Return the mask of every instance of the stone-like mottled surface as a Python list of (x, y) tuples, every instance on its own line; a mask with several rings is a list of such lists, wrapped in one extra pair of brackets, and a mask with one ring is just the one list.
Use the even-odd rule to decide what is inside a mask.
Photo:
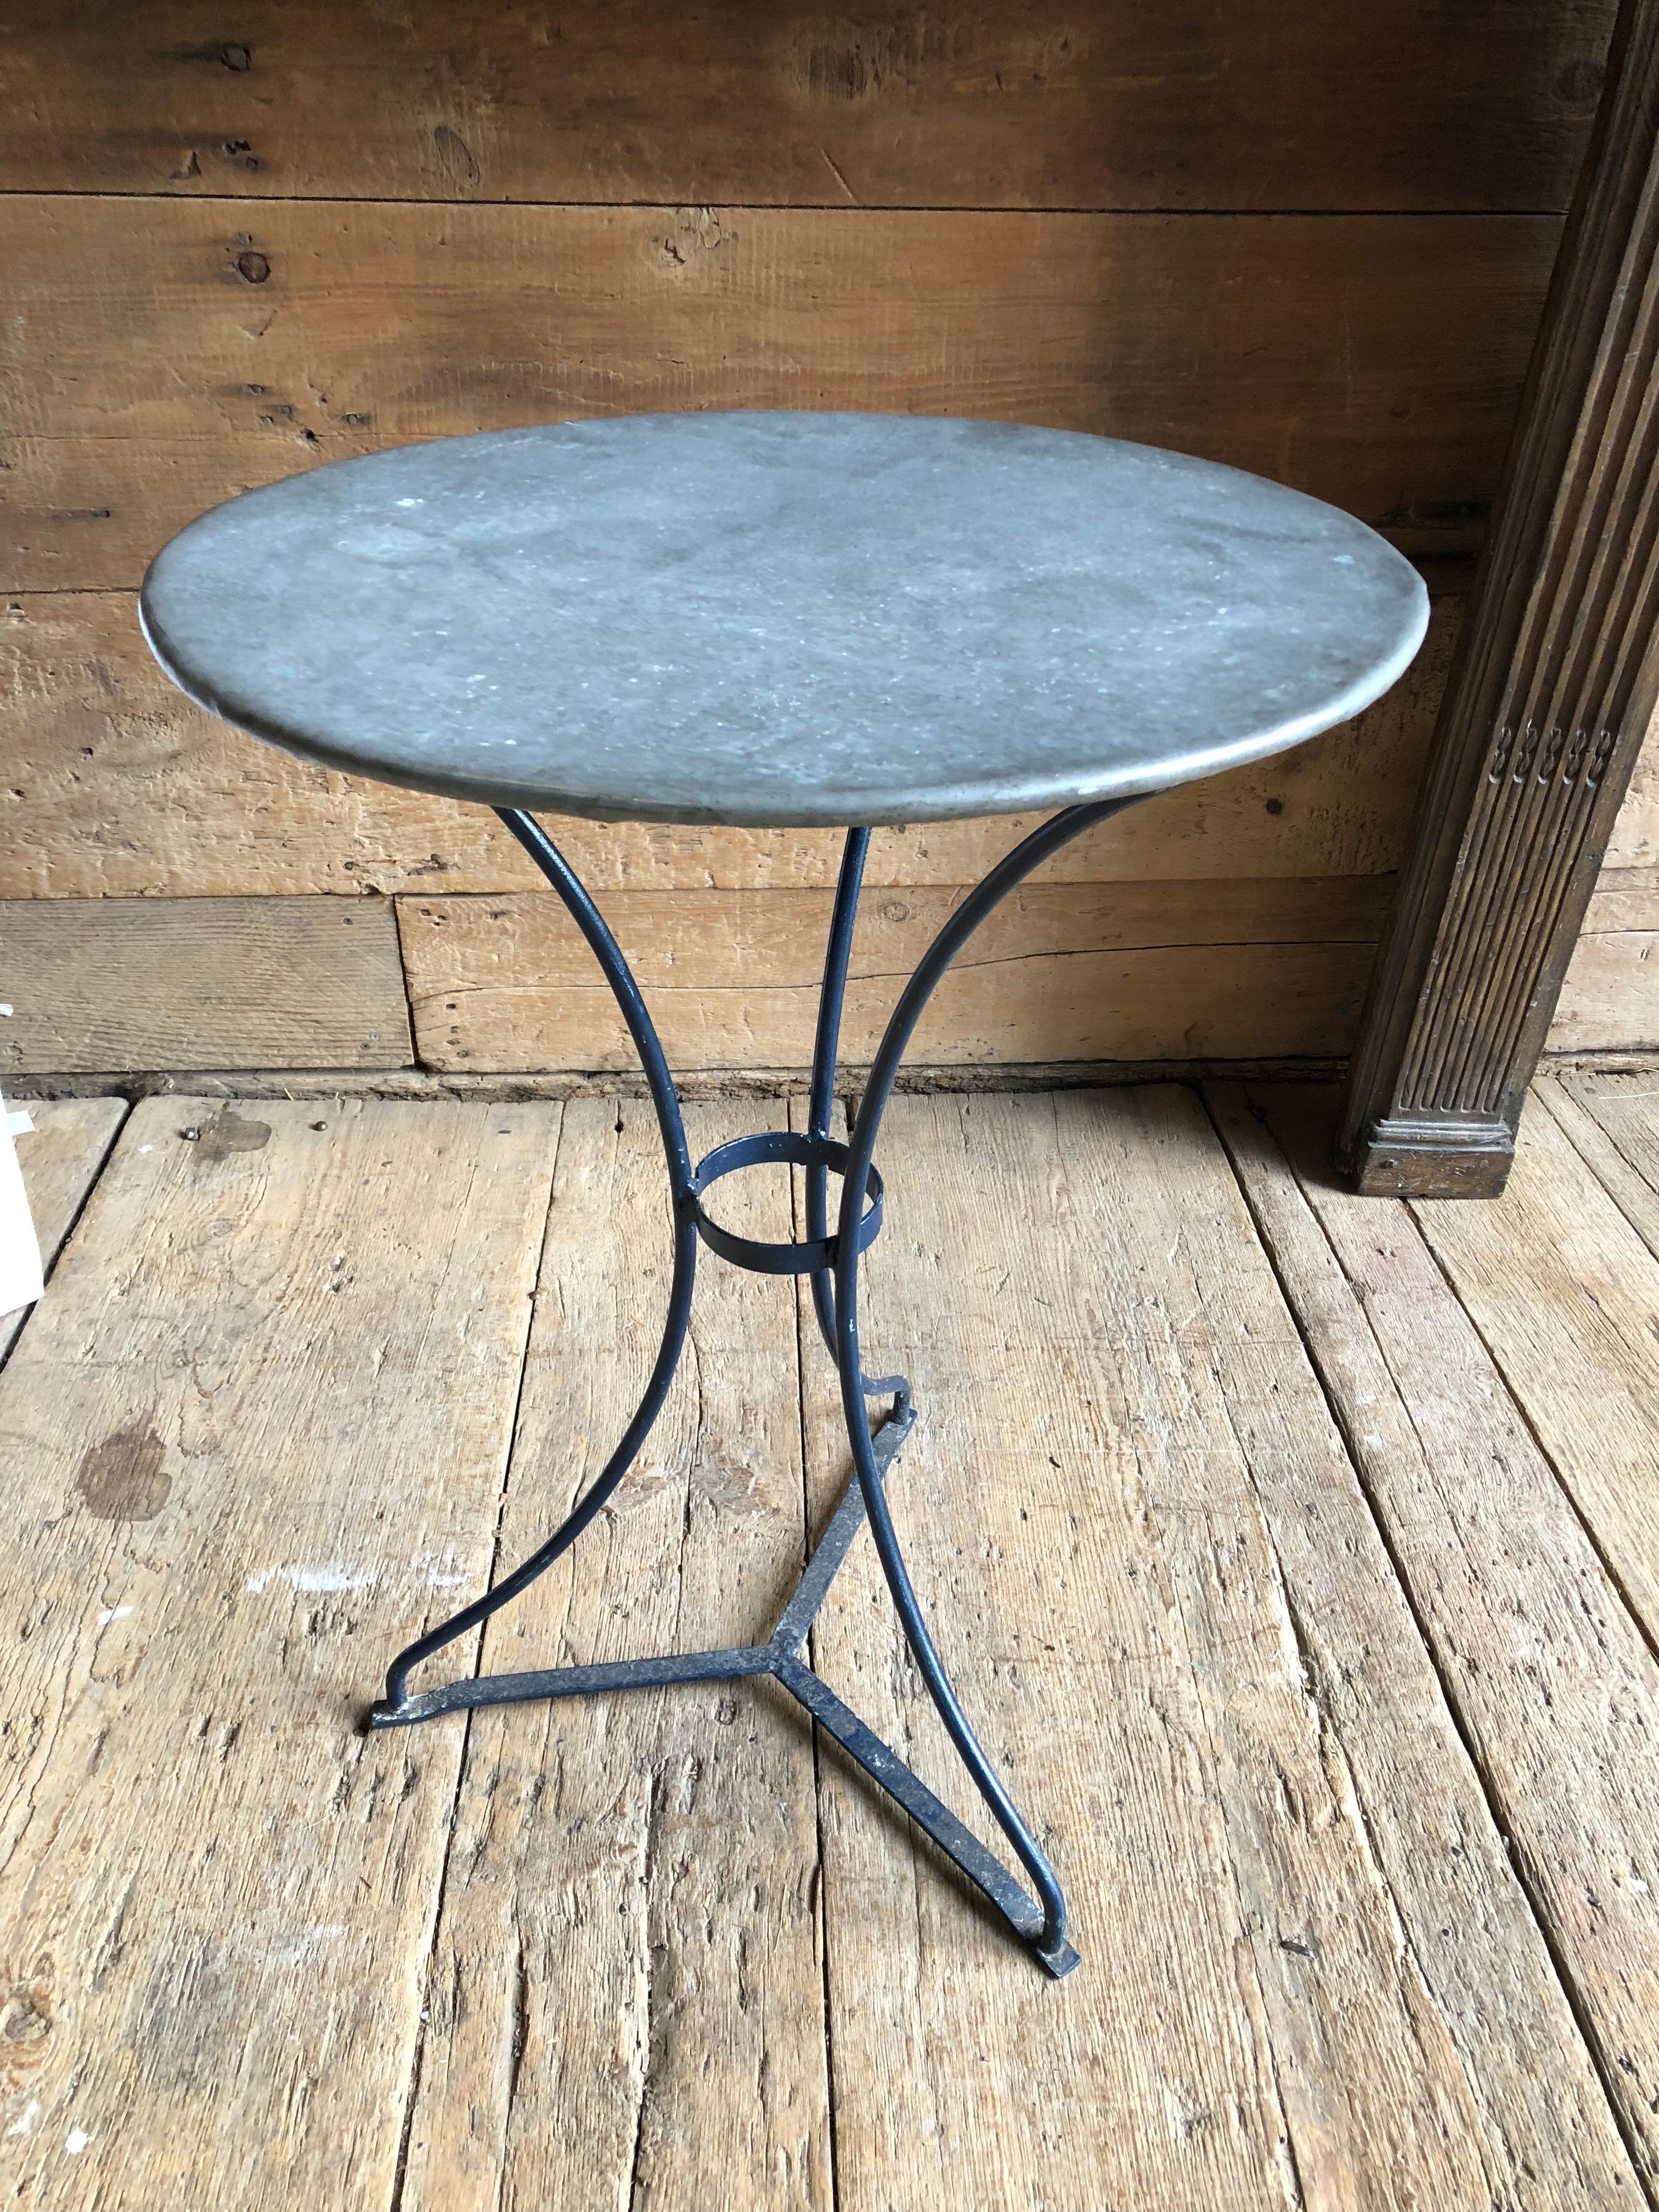
[(152, 564), (141, 601), (147, 632), (163, 665), (191, 695), (244, 728), (335, 766), (459, 797), (606, 818), (799, 826), (946, 818), (1045, 806), (1184, 781), (1292, 744), (1353, 714), (1395, 682), (1422, 641), (1427, 599), (1415, 570), (1353, 517), (1261, 478), (1155, 448), (1013, 424), (878, 415), (732, 412), (634, 416), (441, 441), (337, 464), (241, 496), (191, 524)]

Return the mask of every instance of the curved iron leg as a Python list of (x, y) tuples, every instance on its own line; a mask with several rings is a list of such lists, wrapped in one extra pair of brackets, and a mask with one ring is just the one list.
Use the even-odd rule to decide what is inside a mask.
[[(830, 1137), (840, 1030), (856, 913), (870, 835), (868, 829), (849, 829), (847, 835), (826, 953), (815, 1038), (809, 1109), (809, 1134), (820, 1139)], [(805, 1170), (806, 1237), (814, 1241), (828, 1236), (827, 1169), (817, 1167)], [(813, 1273), (810, 1279), (814, 1306), (823, 1341), (833, 1357), (836, 1350), (834, 1296), (830, 1272), (827, 1269)]]
[(490, 1616), (517, 1595), (569, 1547), (605, 1506), (645, 1441), (664, 1401), (684, 1346), (690, 1315), (698, 1238), (690, 1208), (694, 1178), (678, 1102), (659, 1038), (615, 939), (587, 893), (557, 848), (531, 816), (518, 811), (497, 810), (501, 818), (540, 867), (580, 927), (613, 992), (640, 1055), (656, 1112), (672, 1187), (674, 1212), (674, 1259), (668, 1309), (659, 1349), (641, 1401), (614, 1452), (564, 1521), (519, 1567), (480, 1597), (399, 1652), (388, 1671), (385, 1697), (371, 1709), (370, 1723), (380, 1727), (423, 1716), (422, 1698), (410, 1699), (406, 1685), (410, 1671), (426, 1657)]
[(1037, 1891), (1042, 1914), (1042, 1933), (1030, 1939), (1039, 1957), (1058, 1973), (1076, 1961), (1066, 1938), (1065, 1899), (1054, 1870), (982, 1749), (957, 1699), (926, 1625), (898, 1542), (877, 1466), (865, 1412), (857, 1311), (859, 1252), (855, 1236), (860, 1200), (881, 1121), (905, 1048), (938, 981), (980, 921), (1035, 867), (1072, 838), (1134, 801), (1126, 798), (1070, 808), (1054, 817), (1011, 852), (951, 916), (901, 995), (872, 1067), (850, 1142), (839, 1220), (834, 1304), (836, 1356), (841, 1376), (844, 1413), (857, 1476), (880, 1560), (915, 1660), (957, 1750)]
[[(664, 1336), (644, 1396), (616, 1451), (560, 1528), (509, 1577), (399, 1655), (388, 1674), (386, 1696), (370, 1715), (376, 1726), (402, 1725), (480, 1705), (568, 1697), (654, 1684), (773, 1674), (958, 1865), (1054, 1974), (1065, 1974), (1078, 1960), (1066, 1937), (1065, 1903), (1053, 1871), (980, 1746), (945, 1675), (908, 1578), (884, 1495), (883, 1475), (915, 1419), (903, 1377), (870, 1381), (860, 1364), (856, 1304), (860, 1216), (880, 1121), (906, 1047), (933, 989), (963, 943), (1003, 896), (1061, 843), (1132, 802), (1126, 799), (1068, 809), (1015, 848), (951, 917), (900, 998), (873, 1064), (845, 1162), (833, 1284), (821, 1267), (814, 1274), (815, 1306), (838, 1362), (854, 1479), (766, 1644), (622, 1662), (468, 1678), (411, 1697), (406, 1681), (414, 1665), (507, 1603), (568, 1547), (612, 1494), (659, 1411), (686, 1335), (698, 1231), (696, 1187), (676, 1096), (658, 1038), (621, 953), (599, 912), (551, 842), (527, 814), (500, 811), (566, 904), (608, 979), (640, 1053), (657, 1113), (674, 1199), (675, 1266)], [(862, 1518), (866, 1516), (909, 1646), (958, 1752), (1036, 1889), (1038, 1902), (798, 1656), (799, 1646)], [(849, 832), (828, 953), (813, 1067), (811, 1127), (827, 1137), (842, 1000), (867, 832)], [(820, 1237), (828, 1212), (825, 1170), (809, 1171), (808, 1215)], [(899, 1401), (875, 1438), (871, 1435), (864, 1400), (890, 1389)]]
[[(854, 926), (870, 834), (866, 828), (848, 830), (826, 953), (815, 1038), (809, 1107), (809, 1134), (818, 1139), (830, 1137), (840, 1030)], [(828, 1236), (828, 1170), (820, 1165), (805, 1170), (805, 1215), (807, 1238), (819, 1240)], [(833, 1275), (828, 1268), (814, 1272), (809, 1279), (820, 1333), (832, 1358), (837, 1357)], [(895, 1419), (907, 1414), (911, 1402), (908, 1381), (902, 1376), (860, 1378), (864, 1396), (893, 1395)]]

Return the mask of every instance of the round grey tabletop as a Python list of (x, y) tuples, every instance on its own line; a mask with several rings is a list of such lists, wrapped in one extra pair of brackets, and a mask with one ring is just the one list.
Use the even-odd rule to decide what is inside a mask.
[(870, 825), (1035, 809), (1163, 787), (1288, 747), (1357, 713), (1399, 678), (1423, 638), (1428, 603), (1417, 572), (1366, 526), (1329, 506), (1250, 474), (1145, 446), (995, 422), (876, 415), (744, 411), (637, 416), (447, 439), (331, 465), (235, 498), (192, 523), (155, 559), (142, 588), (141, 618), (161, 664), (190, 696), (246, 731), (337, 768), (467, 799), (601, 818), (752, 825)]

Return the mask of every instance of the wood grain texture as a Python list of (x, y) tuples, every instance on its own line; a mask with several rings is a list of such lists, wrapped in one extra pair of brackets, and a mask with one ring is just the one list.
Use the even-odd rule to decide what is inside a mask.
[[(10, 1102), (26, 1104), (34, 1127), (16, 1139), (18, 1158), (34, 1231), (48, 1278), (64, 1241), (101, 1168), (128, 1110), (126, 1102), (118, 1097), (50, 1102)], [(0, 1364), (3, 1364), (33, 1309), (0, 1315)]]
[(0, 974), (15, 1014), (0, 1028), (0, 1074), (82, 1068), (103, 1072), (192, 1065), (398, 1067), (413, 1057), (394, 920), (386, 901), (321, 897), (0, 902)]
[[(1232, 1086), (1215, 1086), (1214, 1107), (1250, 1201), (1450, 1700), (1597, 2060), (1599, 2073), (1647, 2191), (1659, 2179), (1659, 1662), (1494, 1360), (1406, 1206), (1335, 1190), (1325, 1165), (1337, 1102), (1308, 1088), (1250, 1086), (1255, 1113)], [(1460, 1209), (1470, 1220), (1504, 1218), (1497, 1205)]]
[(1655, 1257), (1659, 1259), (1659, 1081), (1651, 1071), (1640, 1074), (1562, 1072), (1559, 1075), (1540, 1074), (1534, 1087), (1538, 1098), (1569, 1135), (1577, 1151)]
[[(1339, 1052), (1352, 1031), (1388, 892), (1383, 878), (1025, 886), (988, 919), (942, 983), (917, 1030), (912, 1058), (942, 1063)], [(432, 1068), (634, 1067), (637, 1058), (619, 1011), (563, 906), (546, 892), (397, 902), (419, 1055)], [(672, 1064), (690, 1068), (808, 1065), (833, 894), (824, 890), (731, 892), (617, 891), (603, 908), (646, 995)], [(842, 1034), (845, 1059), (867, 1064), (897, 993), (963, 893), (961, 889), (913, 885), (866, 900), (855, 937)]]
[[(479, 1713), (471, 1721), (433, 1966), (402, 2204), (406, 2211), (509, 2203), (606, 2212), (615, 2206), (756, 2206), (779, 2212), (829, 2212), (831, 2197), (825, 2001), (819, 1946), (814, 1759), (810, 1727), (771, 1686), (738, 1680)], [(758, 1282), (706, 1257), (684, 1364), (650, 1441), (612, 1504), (572, 1551), (484, 1633), (484, 1671), (600, 1662), (763, 1639), (798, 1574), (804, 1551), (804, 1503), (793, 1306), (783, 1284)], [(600, 1468), (638, 1402), (660, 1326), (671, 1235), (659, 1139), (649, 1105), (585, 1100), (568, 1105), (499, 1547), (503, 1567), (536, 1547)], [(787, 1179), (736, 1177), (724, 1218), (742, 1234), (784, 1241), (791, 1232)], [(784, 1103), (693, 1108), (687, 1119), (693, 1158), (757, 1127), (785, 1127)]]
[(1625, 0), (1607, 88), (1554, 276), (1478, 587), (1443, 705), (1419, 826), (1372, 983), (1338, 1139), (1338, 1155), (1364, 1192), (1433, 1198), (1498, 1194), (1513, 1157), (1514, 1134), (1622, 800), (1659, 702), (1659, 654), (1650, 650), (1659, 611), (1659, 0)]
[[(7, 773), (0, 783), (0, 897), (283, 894), (347, 890), (496, 892), (539, 885), (532, 864), (489, 811), (331, 772), (248, 738), (191, 704), (161, 673), (138, 633), (134, 601), (124, 593), (47, 593), (0, 606), (0, 696), (9, 708)], [(1362, 716), (1288, 753), (1153, 799), (1061, 850), (1045, 881), (1381, 874), (1395, 868), (1407, 842), (1415, 791), (1463, 603), (1444, 597), (1434, 602), (1429, 639), (1401, 683)], [(834, 884), (842, 843), (838, 834), (600, 824), (548, 817), (550, 832), (592, 888), (721, 889)], [(1039, 819), (1030, 815), (874, 832), (866, 884), (974, 883)]]
[(259, 1120), (197, 1103), (203, 1138), (180, 1138), (189, 1101), (141, 1104), (0, 1384), (8, 1507), (0, 1918), (7, 1995), (0, 2172), (15, 2200), (51, 2207), (319, 2205), (381, 2212), (390, 2203), (461, 1744), (459, 1730), (366, 1739), (358, 1719), (386, 1647), (487, 1572), (525, 1344), (559, 1108), (261, 1105)]
[[(1659, 1041), (1659, 927), (1650, 927), (1607, 931), (1587, 929), (1573, 947), (1547, 1038), (1547, 1048), (1553, 1052), (1650, 1046)], [(1653, 896), (1644, 885), (1639, 896), (1644, 908)]]
[[(896, 1511), (960, 1688), (1071, 1885), (1085, 1968), (1056, 1990), (823, 1747), (806, 1731), (767, 1687), (738, 1684), (507, 1711), (365, 1740), (353, 1724), (387, 1652), (538, 1540), (611, 1443), (653, 1351), (665, 1284), (668, 1222), (655, 1125), (642, 1103), (530, 1107), (151, 1100), (136, 1109), (0, 1388), (11, 1523), (0, 1596), (0, 2178), (16, 2200), (64, 2212), (155, 2204), (693, 2212), (710, 2203), (866, 2212), (1229, 2208), (1642, 2212), (1644, 2198), (1527, 1899), (1532, 1893), (1638, 2156), (1651, 2169), (1653, 1666), (1524, 1427), (1405, 1211), (1340, 1199), (1364, 1259), (1382, 1221), (1407, 1227), (1422, 1273), (1349, 1279), (1273, 1138), (1246, 1112), (1227, 1131), (1297, 1315), (1286, 1311), (1210, 1127), (1188, 1091), (896, 1101), (881, 1148), (890, 1211), (867, 1274), (866, 1341), (915, 1376), (922, 1419), (891, 1477)], [(609, 1657), (751, 1632), (784, 1590), (847, 1469), (830, 1366), (786, 1287), (707, 1267), (688, 1360), (638, 1470), (577, 1549), (490, 1632), (485, 1665)], [(861, 1536), (817, 1632), (817, 1660), (949, 1797), (961, 1792)], [(728, 1182), (721, 1213), (750, 1234), (788, 1233), (781, 1175)], [(749, 1103), (693, 1110), (694, 1152), (783, 1114)], [(1364, 1474), (1358, 1482), (1303, 1348), (1304, 1329)], [(1435, 1636), (1449, 1710), (1411, 1616)]]
[(1659, 739), (1651, 726), (1638, 759), (1568, 965), (1546, 1041), (1547, 1053), (1647, 1046), (1659, 1042)]
[(1415, 553), (1468, 552), (1495, 489), (1561, 224), (1555, 216), (1267, 216), (494, 207), (23, 197), (9, 201), (0, 281), (9, 304), (0, 350), (11, 530), (4, 588), (136, 586), (149, 559), (190, 518), (240, 489), (343, 455), (441, 434), (595, 414), (734, 405), (869, 409), (1020, 420), (1158, 442), (1255, 470), (1344, 505)]
[[(374, 1071), (277, 1069), (133, 1072), (120, 1078), (122, 1092), (129, 1097), (207, 1096), (223, 1101), (273, 1097), (305, 1099), (350, 1096), (410, 1101), (567, 1100), (574, 1097), (645, 1097), (649, 1088), (641, 1072), (575, 1070), (483, 1074), (412, 1069)], [(1251, 1060), (1100, 1061), (939, 1066), (906, 1062), (895, 1085), (901, 1093), (957, 1094), (1106, 1087), (1215, 1079), (1330, 1083), (1340, 1078), (1341, 1064), (1334, 1055)], [(675, 1071), (675, 1084), (684, 1102), (805, 1096), (810, 1089), (810, 1068)], [(55, 1100), (101, 1096), (111, 1079), (74, 1073), (29, 1077), (24, 1080), (32, 1096)]]
[(1636, 762), (1565, 976), (1546, 1041), (1546, 1053), (1650, 1046), (1659, 1042), (1659, 728), (1650, 726)]
[(1619, 870), (1659, 866), (1659, 725), (1650, 724), (1607, 847), (1606, 866)]
[(1587, 909), (1583, 935), (1649, 931), (1659, 928), (1659, 866), (1618, 867), (1604, 865)]
[[(1628, 2204), (1642, 2200), (1547, 1956), (1227, 1164), (1191, 1093), (1171, 1091), (894, 1103), (880, 1146), (890, 1211), (867, 1268), (866, 1357), (911, 1373), (921, 1415), (890, 1480), (896, 1518), (958, 1687), (1068, 1883), (1085, 1966), (1060, 1994), (1006, 1974), (1004, 1944), (824, 1753), (824, 1893), (840, 2203), (854, 2212), (951, 2204), (1345, 2207)], [(863, 1539), (816, 1631), (817, 1663), (953, 1803), (966, 1796), (897, 1634)], [(805, 1347), (809, 1472), (820, 1517), (846, 1468), (828, 1362)]]
[(1571, 1134), (1547, 1109), (1526, 1117), (1517, 1143), (1516, 1165), (1501, 1204), (1494, 1207), (1420, 1202), (1415, 1210), (1421, 1229), (1590, 1528), (1621, 1589), (1659, 1650), (1659, 1499), (1653, 1480), (1659, 1449), (1659, 1263), (1574, 1145)]
[(11, 9), (0, 95), (9, 112), (0, 187), (13, 190), (470, 199), (1208, 208), (1565, 208), (1592, 112), (1613, 9), (1602, 0), (1566, 9), (1534, 0), (1427, 15), (1405, 0), (1291, 13), (1261, 0), (1217, 15), (1193, 0), (1155, 9), (1012, 0), (944, 17), (908, 5), (851, 17), (794, 4), (763, 9), (728, 0), (688, 13), (664, 0), (619, 8), (585, 0), (556, 14), (505, 6), (458, 11), (431, 0), (366, 15), (307, 0), (247, 0), (232, 21), (204, 0), (106, 7), (27, 0)]

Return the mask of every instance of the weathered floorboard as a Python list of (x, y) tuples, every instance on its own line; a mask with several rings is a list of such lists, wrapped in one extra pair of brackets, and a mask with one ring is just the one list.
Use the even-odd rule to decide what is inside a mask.
[(1159, 443), (1261, 472), (1347, 507), (1417, 555), (1464, 555), (1476, 546), (1498, 480), (1561, 226), (1556, 216), (1182, 216), (411, 205), (23, 197), (8, 201), (0, 286), (8, 307), (0, 343), (10, 551), (0, 589), (134, 587), (158, 548), (198, 513), (240, 490), (322, 462), (412, 440), (573, 416), (702, 407), (852, 408), (1017, 420)]
[(414, 1058), (394, 919), (383, 899), (318, 896), (285, 898), (21, 900), (0, 902), (0, 966), (15, 1012), (0, 1028), (0, 1074), (208, 1066), (398, 1067)]
[[(479, 1713), (471, 1723), (435, 1948), (403, 2211), (507, 2204), (574, 2212), (660, 2204), (828, 2212), (831, 2201), (823, 1983), (817, 1941), (817, 1856), (811, 1738), (801, 1716), (768, 1686), (739, 1680)], [(763, 1640), (803, 1558), (803, 1499), (793, 1307), (786, 1284), (741, 1273), (705, 1256), (684, 1365), (652, 1437), (614, 1503), (570, 1553), (486, 1631), (483, 1664), (493, 1672)], [(581, 1099), (568, 1105), (501, 1538), (504, 1565), (533, 1549), (600, 1467), (630, 1417), (655, 1349), (666, 1287), (669, 1217), (660, 1143), (648, 1104)], [(720, 1184), (715, 1211), (740, 1234), (782, 1239), (790, 1234), (787, 1181), (776, 1170)], [(729, 1137), (783, 1122), (783, 1105), (749, 1103), (690, 1109), (693, 1158)]]
[(0, 1948), (8, 1975), (0, 2163), (8, 2197), (44, 2207), (319, 2205), (382, 2212), (390, 2201), (461, 1746), (455, 1732), (365, 1740), (357, 1722), (385, 1651), (487, 1573), (549, 1190), (557, 1106), (259, 1105), (256, 1113), (169, 1098), (138, 1105), (0, 1385), (8, 1522), (0, 1728)]
[[(876, 2212), (1006, 2203), (1061, 2212), (1299, 2203), (1311, 2212), (1642, 2206), (1613, 2110), (1650, 2172), (1654, 1663), (1407, 1212), (1301, 1188), (1267, 1129), (1224, 1085), (1213, 1102), (1297, 1315), (1287, 1313), (1209, 1124), (1188, 1091), (897, 1100), (880, 1149), (890, 1211), (866, 1281), (866, 1352), (914, 1375), (922, 1417), (890, 1480), (920, 1585), (969, 1709), (1062, 1866), (1085, 1964), (1049, 1984), (772, 1690), (738, 1684), (496, 1712), (364, 1740), (351, 1725), (391, 1650), (537, 1541), (610, 1449), (655, 1349), (669, 1244), (659, 1142), (642, 1102), (409, 1106), (150, 1099), (137, 1109), (0, 1386), (15, 1637), (0, 1685), (0, 2174), (42, 2212), (155, 2203), (580, 2208), (744, 2204)], [(830, 1365), (785, 1288), (705, 1261), (686, 1364), (635, 1475), (584, 1540), (487, 1638), (494, 1668), (681, 1648), (763, 1630), (847, 1469)], [(945, 1796), (972, 1810), (901, 1646), (866, 1535), (860, 1538), (815, 1639), (824, 1671)], [(749, 1234), (788, 1233), (784, 1179), (768, 1171), (722, 1184), (715, 1210)], [(750, 1101), (691, 1110), (694, 1152), (784, 1111)], [(1530, 1891), (1601, 2066), (1599, 2080), (1528, 1902)], [(1343, 1452), (1298, 1324), (1362, 1471)], [(471, 1672), (471, 1638), (428, 1670)]]
[(1577, 1150), (1656, 1258), (1659, 1258), (1659, 1075), (1653, 1073), (1583, 1073), (1564, 1071), (1558, 1075), (1546, 1073), (1534, 1080), (1534, 1096), (1568, 1133)]
[[(1232, 1155), (1450, 1699), (1568, 1988), (1643, 2181), (1651, 2193), (1659, 2175), (1659, 1665), (1493, 1360), (1406, 1206), (1335, 1190), (1324, 1168), (1337, 1100), (1304, 1089), (1252, 1085), (1261, 1122), (1232, 1085), (1212, 1094)], [(1447, 1830), (1460, 1854), (1468, 1836)]]
[[(1012, 1975), (1006, 1945), (825, 1753), (825, 1909), (840, 2202), (859, 2212), (940, 2203), (1345, 2207), (1630, 2204), (1641, 2196), (1535, 1925), (1224, 1158), (1188, 1092), (896, 1101), (879, 1147), (890, 1211), (868, 1269), (866, 1364), (908, 1368), (922, 1414), (891, 1478), (896, 1513), (959, 1688), (1069, 1885), (1085, 1966), (1061, 1989)], [(861, 1544), (823, 1615), (815, 1648), (827, 1674), (959, 1808), (966, 1793), (902, 1650), (870, 1551)], [(820, 1518), (843, 1471), (828, 1362), (814, 1351), (806, 1364), (809, 1468)]]
[(314, 0), (243, 0), (232, 24), (211, 0), (110, 8), (98, 0), (25, 0), (11, 8), (0, 94), (9, 111), (0, 189), (463, 200), (689, 201), (1063, 207), (1565, 208), (1577, 174), (1613, 16), (1607, 0), (1568, 9), (1541, 0), (1425, 13), (1407, 0), (1289, 12), (1268, 0), (1217, 11), (1196, 0), (1066, 9), (1014, 0), (936, 17), (907, 9), (870, 19), (728, 0), (690, 11), (666, 0), (619, 9), (594, 0), (560, 7), (556, 19), (520, 9), (460, 10), (428, 0), (365, 15)]
[[(92, 1098), (48, 1103), (11, 1100), (10, 1104), (25, 1106), (34, 1123), (33, 1130), (17, 1139), (17, 1156), (44, 1267), (48, 1278), (58, 1253), (106, 1157), (128, 1109), (120, 1098)], [(0, 1316), (0, 1364), (3, 1363), (32, 1309)]]
[(1525, 1115), (1517, 1139), (1516, 1164), (1502, 1200), (1488, 1205), (1422, 1200), (1413, 1205), (1422, 1231), (1589, 1527), (1626, 1597), (1659, 1650), (1659, 1261), (1548, 1109)]

